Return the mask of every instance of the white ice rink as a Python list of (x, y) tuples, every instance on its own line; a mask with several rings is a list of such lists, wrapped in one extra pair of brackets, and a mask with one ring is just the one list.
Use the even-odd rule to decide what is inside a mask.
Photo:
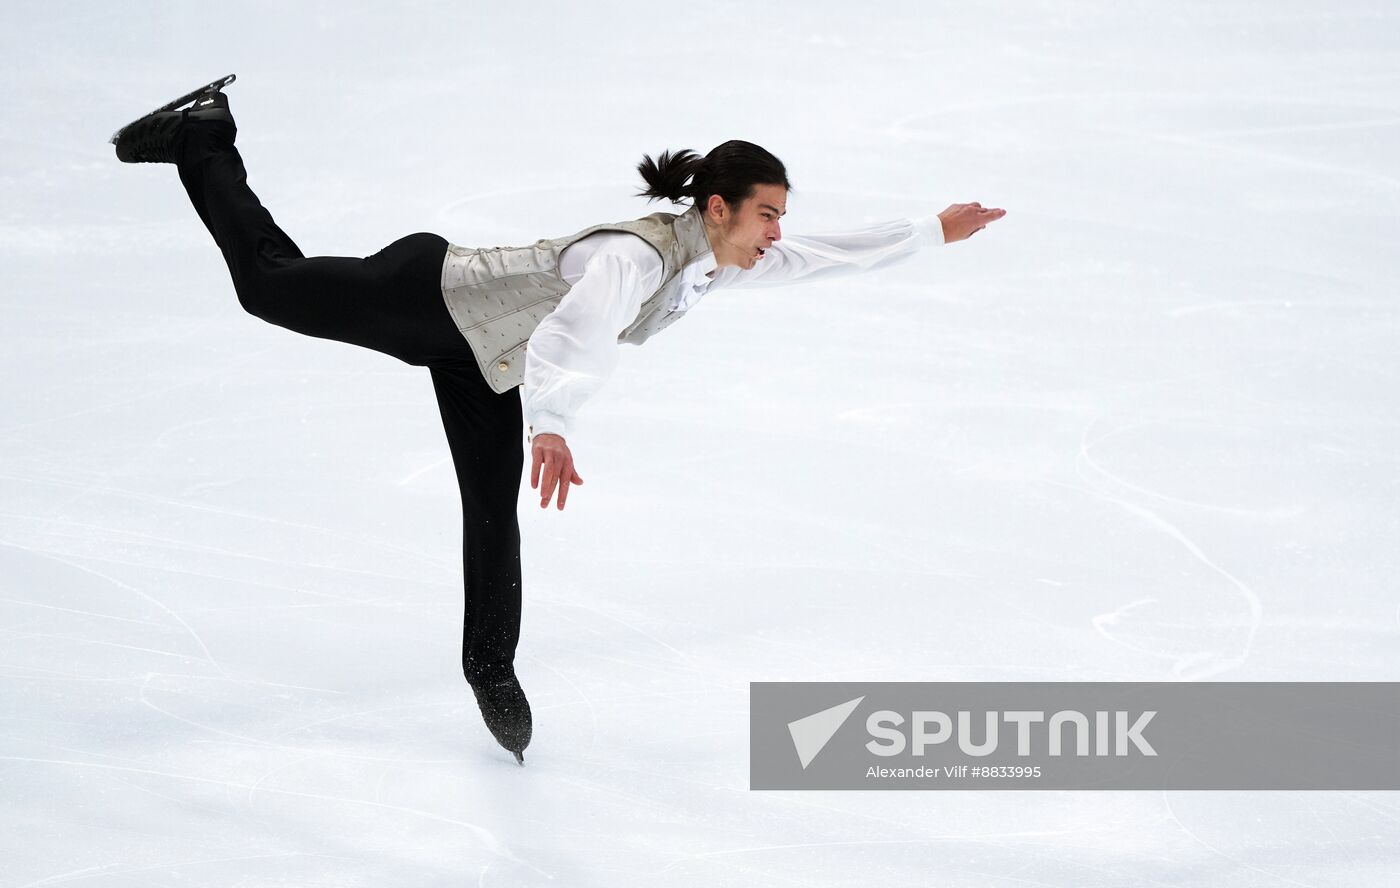
[[(0, 887), (503, 886), (1376, 886), (1400, 882), (1400, 792), (764, 792), (748, 790), (749, 681), (1393, 681), (1400, 677), (1400, 307), (1400, 8), (1393, 2), (526, 3), (59, 3), (10, 4), (0, 42), (4, 119), (0, 137), (0, 306)], [(711, 292), (685, 322), (623, 355), (618, 373), (582, 413), (570, 442), (584, 483), (560, 513), (522, 492), (525, 601), (518, 669), (536, 718), (523, 770), (488, 735), (461, 672), (460, 502), (427, 371), (348, 345), (298, 336), (248, 316), (171, 166), (119, 164), (107, 139), (116, 128), (185, 90), (233, 71), (229, 95), (252, 188), (307, 255), (365, 256), (416, 230), (471, 246), (522, 243), (675, 207), (634, 197), (641, 154), (746, 138), (782, 158), (793, 184), (784, 231), (816, 234), (977, 201), (1009, 214), (976, 236), (867, 275), (783, 288)]]

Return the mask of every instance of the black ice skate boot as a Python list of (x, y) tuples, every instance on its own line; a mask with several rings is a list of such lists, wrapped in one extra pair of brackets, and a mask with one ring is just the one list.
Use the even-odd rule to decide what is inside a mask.
[(485, 723), (499, 744), (513, 753), (518, 763), (523, 765), (523, 751), (529, 744), (532, 734), (532, 715), (528, 701), (516, 677), (512, 674), (508, 679), (494, 681), (479, 681), (470, 683)]
[[(235, 79), (235, 75), (228, 76), (178, 98), (121, 128), (111, 137), (110, 142), (115, 145), (118, 159), (128, 163), (175, 163), (176, 136), (182, 124), (189, 119), (222, 121), (233, 127), (230, 135), (236, 135), (236, 124), (229, 108), (227, 96), (220, 90)], [(173, 110), (187, 103), (192, 103), (189, 108)]]

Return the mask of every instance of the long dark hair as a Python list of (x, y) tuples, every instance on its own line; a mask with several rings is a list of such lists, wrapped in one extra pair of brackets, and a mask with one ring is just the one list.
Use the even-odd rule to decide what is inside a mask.
[(657, 162), (646, 154), (636, 168), (649, 187), (636, 194), (652, 200), (666, 198), (677, 204), (688, 197), (692, 205), (704, 211), (711, 195), (718, 194), (734, 209), (753, 194), (755, 185), (762, 184), (782, 185), (786, 190), (792, 190), (784, 165), (779, 159), (758, 145), (743, 140), (731, 140), (717, 146), (703, 157), (691, 149), (662, 152)]

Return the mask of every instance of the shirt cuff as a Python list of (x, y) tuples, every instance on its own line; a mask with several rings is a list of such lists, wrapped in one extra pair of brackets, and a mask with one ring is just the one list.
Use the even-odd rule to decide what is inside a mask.
[(914, 218), (912, 221), (915, 227), (920, 233), (922, 240), (922, 245), (929, 246), (945, 246), (944, 234), (941, 219), (936, 215)]
[(569, 427), (569, 422), (564, 416), (546, 411), (538, 411), (532, 417), (529, 424), (529, 435), (531, 439), (535, 436), (541, 434), (554, 434), (567, 438)]

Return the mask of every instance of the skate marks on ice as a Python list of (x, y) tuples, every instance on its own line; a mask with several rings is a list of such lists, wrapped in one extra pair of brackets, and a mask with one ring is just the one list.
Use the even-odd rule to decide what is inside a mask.
[[(1267, 881), (1251, 881), (1247, 884), (1291, 885), (1309, 888), (1342, 884), (1379, 884), (1393, 881), (1394, 832), (1400, 823), (1400, 810), (1381, 801), (1395, 795), (1387, 792), (1312, 792), (1304, 791), (1260, 793), (1217, 791), (1164, 790), (1159, 794), (1167, 823), (1221, 864), (1214, 872), (1207, 863), (1180, 852), (1181, 872), (1198, 871), (1201, 878), (1191, 884), (1246, 884), (1239, 879), (1245, 870), (1266, 877)], [(1347, 873), (1344, 879), (1326, 878), (1336, 873), (1314, 855), (1323, 846)], [(1267, 841), (1238, 844), (1241, 830)], [(1323, 876), (1321, 881), (1305, 880), (1303, 874)], [(1240, 850), (1228, 850), (1232, 840)], [(1265, 806), (1258, 803), (1260, 797), (1269, 799)]]
[[(333, 824), (354, 816), (355, 809), (381, 812), (402, 823), (407, 816), (462, 831), (472, 842), (516, 868), (536, 869), (489, 829), (449, 808), (380, 800), (366, 764), (418, 771), (426, 767), (457, 774), (461, 756), (407, 756), (356, 750), (357, 735), (371, 735), (386, 722), (402, 723), (402, 718), (369, 716), (356, 732), (341, 732), (341, 738), (310, 737), (307, 744), (281, 742), (282, 735), (392, 707), (373, 707), (307, 723), (304, 713), (321, 708), (307, 702), (347, 692), (241, 678), (209, 651), (211, 647), (185, 617), (135, 585), (69, 559), (15, 545), (0, 546), (0, 573), (22, 581), (21, 589), (62, 589), (62, 596), (34, 603), (15, 598), (20, 614), (50, 614), (61, 622), (53, 633), (33, 632), (33, 620), (8, 620), (4, 672), (16, 694), (48, 695), (53, 687), (65, 688), (62, 699), (77, 700), (57, 710), (44, 706), (43, 718), (30, 718), (0, 759), (51, 792), (90, 781), (82, 773), (101, 774), (130, 789), (118, 790), (127, 803), (145, 796), (205, 809), (231, 826), (238, 817), (259, 817), (260, 799), (307, 800), (313, 805), (292, 815), (307, 824), (328, 817)], [(115, 654), (84, 654), (69, 670), (49, 669), (39, 655), (25, 655), (15, 643), (27, 638), (55, 638), (89, 651), (111, 649)], [(346, 858), (314, 854), (221, 856), (206, 843), (173, 847), (169, 867), (247, 861), (253, 870), (257, 861), (301, 857)], [(315, 767), (318, 762), (347, 762), (350, 792), (310, 792), (305, 774), (278, 780), (285, 769)], [(145, 871), (125, 854), (124, 863), (72, 869), (46, 875), (38, 884)], [(131, 673), (154, 655), (185, 663), (195, 674), (161, 670)], [(186, 739), (152, 749), (112, 741), (138, 732), (142, 737)], [(442, 724), (440, 701), (427, 700), (421, 723)], [(143, 710), (195, 732), (160, 728), (139, 715)], [(115, 586), (149, 607), (130, 609), (112, 597)], [(260, 726), (297, 716), (300, 723), (271, 735)], [(220, 805), (218, 799), (245, 793), (246, 807)], [(259, 714), (255, 720), (228, 718), (230, 707)], [(167, 644), (143, 644), (140, 632)], [(280, 809), (265, 816), (278, 819), (289, 813)], [(246, 761), (262, 761), (264, 768), (248, 767)], [(80, 620), (95, 627), (84, 632)], [(172, 645), (185, 636), (190, 644)]]
[[(167, 656), (193, 659), (211, 666), (224, 678), (229, 678), (229, 674), (213, 654), (198, 631), (175, 610), (156, 597), (111, 575), (56, 554), (28, 546), (0, 542), (0, 573), (7, 577), (15, 588), (61, 588), (67, 590), (88, 587), (87, 583), (69, 577), (62, 582), (39, 584), (19, 581), (21, 577), (34, 578), (51, 572), (43, 562), (61, 565), (76, 573), (99, 579), (105, 584), (144, 601), (167, 616), (193, 643), (200, 653), (193, 655), (160, 649), (142, 647), (95, 639), (61, 636), (64, 640), (125, 648)], [(130, 621), (156, 628), (161, 624), (155, 620), (129, 618), (78, 608), (51, 606), (52, 610), (84, 615), (106, 620)], [(23, 606), (45, 607), (38, 602), (20, 599), (5, 599), (9, 602)], [(12, 641), (21, 635), (11, 627), (3, 633)], [(22, 633), (23, 637), (46, 637), (41, 634)], [(101, 599), (101, 593), (93, 592), (91, 597)]]
[[(434, 758), (412, 758), (399, 755), (388, 756), (346, 752), (320, 745), (295, 744), (280, 742), (281, 738), (302, 733), (311, 734), (312, 729), (388, 712), (401, 713), (418, 709), (431, 710), (435, 719), (440, 716), (440, 703), (436, 701), (366, 707), (349, 711), (338, 711), (332, 716), (320, 717), (280, 730), (269, 729), (266, 737), (228, 730), (212, 722), (186, 716), (156, 703), (151, 697), (163, 692), (173, 701), (185, 698), (202, 699), (189, 692), (189, 684), (210, 680), (186, 674), (149, 672), (145, 675), (137, 692), (138, 702), (163, 717), (246, 747), (290, 753), (301, 757), (399, 765), (431, 765), (454, 766), (460, 764), (460, 757)], [(279, 705), (287, 708), (290, 695), (278, 694), (272, 699), (256, 704), (263, 712)], [(328, 742), (351, 745), (354, 733), (348, 731), (345, 737), (332, 737)], [(252, 705), (245, 701), (229, 699), (215, 701), (222, 705)], [(258, 682), (252, 686), (290, 687)], [(299, 700), (297, 709), (305, 708), (310, 704)], [(349, 696), (349, 692), (331, 691), (336, 695)], [(375, 719), (365, 719), (370, 725), (379, 724)]]
[[(1085, 468), (1093, 472), (1099, 480), (1106, 481), (1111, 485), (1157, 501), (1197, 510), (1219, 513), (1239, 517), (1272, 521), (1296, 518), (1305, 513), (1306, 508), (1301, 504), (1264, 508), (1254, 508), (1210, 503), (1173, 495), (1132, 482), (1121, 475), (1110, 471), (1092, 457), (1090, 452), (1104, 443), (1129, 432), (1153, 426), (1166, 425), (1165, 421), (1145, 419), (1125, 423), (1089, 441), (1088, 434), (1105, 414), (1101, 412), (1091, 418), (1084, 431), (1076, 458), (1076, 470), (1082, 479), (1092, 484), (1094, 480), (1085, 475)], [(1212, 421), (1208, 427), (1214, 430), (1222, 429), (1222, 421)], [(1254, 431), (1245, 426), (1238, 431)]]
[[(379, 536), (362, 536), (323, 526), (181, 497), (172, 497), (93, 482), (0, 473), (0, 480), (75, 491), (72, 496), (49, 509), (54, 512), (93, 496), (109, 497), (122, 504), (157, 507), (170, 511), (163, 526), (182, 527), (195, 517), (226, 519), (233, 525), (246, 521), (285, 532), (305, 533), (364, 550), (395, 555), (415, 564), (426, 564), (439, 569), (447, 579), (453, 577), (461, 567), (451, 559), (390, 542)], [(208, 543), (214, 534), (201, 534), (197, 542), (131, 528), (22, 513), (0, 512), (0, 518), (36, 523), (48, 538), (64, 537), (69, 529), (84, 540), (98, 538), (127, 550), (134, 543), (156, 550), (200, 557), (217, 556), (273, 566), (306, 566), (306, 561), (259, 554), (246, 548), (233, 549)], [(381, 601), (273, 583), (255, 576), (231, 576), (175, 566), (166, 561), (159, 563), (160, 569), (182, 575), (233, 581), (348, 604), (372, 605)], [(338, 565), (313, 565), (316, 569), (399, 582), (422, 580), (375, 570)], [(83, 560), (130, 566), (155, 566), (136, 560), (119, 559), (107, 555), (83, 554)], [(57, 559), (61, 557), (58, 552), (25, 547), (34, 554)], [(246, 538), (248, 534), (221, 527), (221, 535), (238, 539)], [(196, 487), (202, 489), (232, 482), (212, 481)], [(183, 493), (194, 494), (198, 490), (192, 487)]]
[(44, 888), (63, 883), (84, 881), (100, 877), (117, 877), (157, 871), (168, 873), (173, 870), (187, 870), (205, 867), (216, 867), (214, 873), (220, 872), (222, 865), (263, 861), (287, 861), (302, 859), (348, 862), (354, 858), (310, 852), (286, 852), (266, 854), (183, 858), (146, 866), (129, 866), (119, 863), (115, 863), (83, 867), (75, 870), (51, 874), (34, 881), (24, 883), (14, 888)]
[[(1141, 615), (1143, 619), (1159, 601), (1154, 597), (1136, 599), (1110, 612), (1098, 615), (1091, 620), (1094, 629), (1106, 639), (1130, 650), (1173, 660), (1172, 672), (1182, 680), (1201, 680), (1225, 673), (1243, 664), (1248, 657), (1263, 618), (1262, 603), (1257, 593), (1247, 584), (1216, 563), (1177, 526), (1155, 511), (1100, 490), (1103, 479), (1139, 494), (1197, 509), (1212, 509), (1263, 518), (1291, 517), (1300, 513), (1301, 509), (1257, 510), (1218, 507), (1171, 497), (1128, 482), (1105, 469), (1089, 455), (1095, 446), (1145, 422), (1129, 423), (1090, 440), (1090, 433), (1103, 414), (1097, 414), (1084, 428), (1076, 461), (1076, 474), (1086, 483), (1083, 487), (1042, 478), (1045, 483), (1092, 496), (1125, 511), (1176, 542), (1194, 558), (1225, 581), (1243, 602), (1248, 618), (1245, 635), (1236, 653), (1229, 654), (1214, 650), (1164, 650), (1135, 644), (1128, 640), (1130, 618)], [(1184, 642), (1198, 637), (1196, 629), (1188, 625), (1181, 627)], [(1087, 473), (1086, 468), (1097, 474), (1097, 479)], [(1157, 628), (1167, 628), (1167, 624), (1159, 624)]]
[[(761, 868), (757, 865), (745, 867), (728, 858), (743, 856), (842, 848), (864, 849), (895, 848), (921, 849), (942, 846), (963, 846), (992, 849), (999, 855), (1008, 855), (1060, 839), (1084, 841), (1088, 831), (1082, 828), (1059, 830), (1036, 830), (963, 834), (945, 833), (902, 839), (867, 839), (743, 846), (687, 855), (662, 868), (655, 875), (663, 875), (683, 867), (701, 862), (722, 862), (764, 880), (758, 884), (772, 884), (777, 877), (773, 870), (777, 864)], [(984, 880), (981, 884), (996, 884), (1004, 881), (1025, 885), (1050, 886), (1056, 883), (1012, 876), (1003, 871), (989, 868), (968, 868), (949, 865), (946, 858), (940, 854), (939, 871)], [(1111, 868), (1080, 864), (1075, 868), (1093, 870), (1104, 876), (1115, 876)], [(1169, 883), (1143, 878), (1137, 884), (1165, 886)], [(909, 824), (895, 821), (885, 821), (906, 831)], [(1118, 832), (1115, 827), (1103, 827), (1104, 832)], [(1008, 869), (1019, 871), (1021, 867), (1008, 865)], [(786, 805), (782, 807), (787, 814), (792, 805)], [(803, 884), (793, 879), (790, 884)]]
[[(73, 769), (90, 769), (117, 774), (141, 775), (191, 783), (216, 786), (228, 792), (244, 791), (326, 803), (332, 807), (349, 806), (389, 811), (461, 829), (475, 838), (481, 846), (495, 856), (527, 868), (547, 878), (551, 875), (519, 857), (492, 831), (476, 823), (446, 816), (421, 808), (391, 804), (369, 799), (262, 786), (244, 782), (153, 768), (143, 768), (80, 760), (2, 755), (0, 760)], [(26, 884), (36, 886), (75, 878), (77, 873), (65, 873), (50, 876)], [(229, 861), (305, 855), (286, 854), (282, 855), (258, 855), (224, 859)], [(90, 868), (76, 872), (105, 871), (106, 867)], [(329, 855), (308, 855), (342, 859)], [(169, 863), (168, 867), (178, 867), (180, 863)]]
[[(586, 725), (575, 725), (573, 730), (587, 735), (574, 737), (569, 756), (583, 759), (594, 751), (606, 719), (599, 713), (599, 706), (648, 700), (685, 704), (688, 698), (707, 696), (721, 690), (732, 696), (747, 694), (747, 682), (733, 682), (714, 674), (713, 664), (704, 658), (686, 653), (640, 623), (645, 619), (660, 620), (660, 615), (620, 614), (621, 606), (614, 602), (606, 609), (551, 596), (545, 591), (535, 590), (528, 606), (546, 611), (551, 619), (568, 626), (571, 637), (593, 639), (573, 647), (568, 639), (556, 637), (551, 644), (552, 649), (566, 654), (570, 659), (633, 673), (643, 670), (650, 675), (668, 675), (678, 683), (694, 688), (697, 681), (701, 683), (695, 691), (664, 690), (649, 692), (627, 691), (602, 695), (589, 693), (582, 685), (542, 656), (525, 655), (520, 658), (552, 674), (573, 693), (573, 698), (531, 703), (537, 718), (548, 712), (561, 719), (561, 711), (582, 706), (588, 720)], [(661, 582), (667, 573), (648, 574), (648, 580)], [(631, 638), (641, 639), (645, 645), (633, 645)], [(595, 625), (584, 616), (606, 625)], [(620, 627), (624, 632), (613, 632), (612, 627)], [(658, 655), (648, 655), (647, 648)]]

